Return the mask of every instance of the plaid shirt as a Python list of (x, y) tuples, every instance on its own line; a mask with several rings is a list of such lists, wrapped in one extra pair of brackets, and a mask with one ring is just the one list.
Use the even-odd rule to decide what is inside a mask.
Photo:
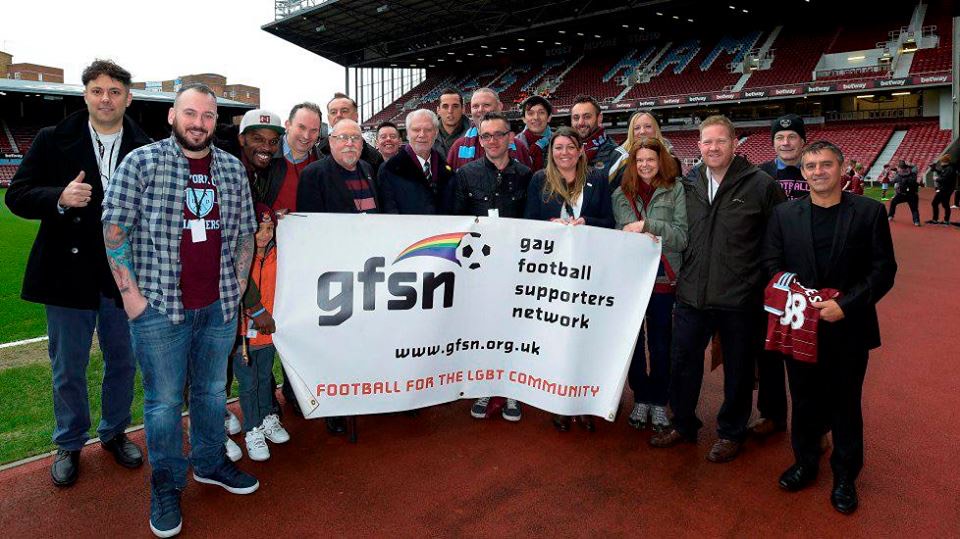
[[(133, 263), (138, 285), (149, 304), (164, 314), (175, 324), (183, 322), (185, 317), (180, 288), (180, 246), (184, 220), (184, 194), (190, 174), (189, 164), (179, 145), (173, 136), (133, 151), (125, 157), (110, 180), (103, 203), (103, 224), (114, 224), (126, 230), (133, 254)], [(219, 192), (222, 240), (219, 287), (224, 321), (228, 323), (236, 314), (242, 293), (236, 275), (235, 252), (239, 238), (254, 234), (257, 228), (246, 172), (239, 160), (212, 145), (211, 177)]]

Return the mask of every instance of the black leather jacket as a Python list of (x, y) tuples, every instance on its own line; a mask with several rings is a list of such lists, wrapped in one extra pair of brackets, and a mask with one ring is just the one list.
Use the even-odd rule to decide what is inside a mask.
[(482, 158), (471, 162), (458, 169), (454, 176), (454, 190), (453, 214), (484, 216), (488, 215), (490, 209), (497, 209), (500, 217), (523, 218), (527, 191), (532, 174), (532, 170), (515, 159), (511, 159), (507, 167), (501, 171), (488, 159)]

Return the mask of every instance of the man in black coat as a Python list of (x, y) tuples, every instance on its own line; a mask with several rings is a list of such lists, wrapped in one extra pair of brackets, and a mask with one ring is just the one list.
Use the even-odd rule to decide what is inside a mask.
[(359, 126), (354, 120), (342, 119), (336, 125), (328, 138), (331, 155), (310, 165), (303, 171), (298, 188), (297, 197), (297, 211), (303, 212), (354, 213), (376, 213), (380, 211), (380, 206), (378, 190), (370, 165), (360, 158), (361, 148), (364, 143)]
[(53, 380), (55, 427), (53, 439), (59, 449), (50, 472), (55, 486), (73, 485), (79, 475), (79, 454), (88, 438), (90, 423), (86, 373), (94, 328), (97, 332), (104, 363), (101, 420), (97, 430), (102, 444), (123, 467), (138, 468), (143, 462), (140, 449), (126, 438), (125, 428), (129, 425), (135, 370), (127, 318), (105, 254), (101, 217), (104, 192), (114, 170), (129, 152), (152, 141), (124, 112), (132, 101), (130, 73), (112, 62), (97, 60), (84, 70), (82, 78), (87, 109), (71, 114), (56, 126), (41, 130), (15, 175), (6, 196), (6, 203), (15, 216), (42, 221), (28, 260), (21, 297), (27, 301), (45, 304)]
[(705, 349), (711, 337), (718, 332), (723, 353), (724, 399), (718, 414), (718, 438), (706, 457), (712, 462), (721, 463), (731, 461), (738, 455), (747, 432), (747, 423), (751, 414), (756, 359), (763, 349), (763, 287), (767, 280), (759, 258), (764, 229), (774, 207), (785, 199), (782, 188), (775, 180), (745, 159), (734, 154), (737, 139), (733, 124), (724, 116), (710, 116), (701, 123), (699, 145), (703, 160), (684, 180), (688, 221), (688, 245), (683, 254), (683, 269), (678, 276), (672, 352), (672, 368), (670, 386), (670, 404), (674, 414), (674, 428), (652, 437), (649, 442), (656, 447), (669, 447), (682, 442), (695, 442), (701, 423), (696, 413), (702, 383)]
[(824, 423), (832, 429), (834, 449), (829, 460), (834, 475), (831, 503), (840, 513), (852, 513), (859, 503), (854, 483), (863, 465), (863, 422), (861, 404), (862, 388), (870, 350), (881, 346), (876, 304), (892, 287), (897, 269), (889, 227), (883, 205), (869, 198), (843, 192), (841, 179), (843, 159), (842, 151), (830, 142), (817, 141), (804, 148), (801, 157), (802, 172), (810, 186), (810, 198), (791, 201), (776, 208), (767, 227), (761, 260), (769, 277), (782, 270), (795, 273), (800, 284), (811, 289), (833, 288), (841, 293), (836, 299), (810, 303), (819, 313), (817, 340), (817, 359), (815, 364), (786, 359), (793, 411), (791, 432), (795, 463), (780, 476), (779, 485), (787, 491), (799, 490), (811, 484), (817, 475), (820, 456), (820, 442)]
[(450, 193), (449, 186), (452, 173), (451, 169), (446, 163), (445, 157), (433, 148), (439, 129), (439, 119), (434, 112), (426, 109), (412, 111), (406, 118), (406, 123), (409, 142), (399, 152), (380, 167), (378, 178), (383, 212), (390, 213), (432, 215), (449, 213)]
[(907, 203), (912, 215), (914, 226), (921, 227), (919, 213), (919, 186), (917, 178), (917, 171), (911, 166), (903, 160), (899, 160), (896, 176), (894, 180), (896, 194), (890, 202), (888, 219), (893, 222), (897, 206), (902, 203)]

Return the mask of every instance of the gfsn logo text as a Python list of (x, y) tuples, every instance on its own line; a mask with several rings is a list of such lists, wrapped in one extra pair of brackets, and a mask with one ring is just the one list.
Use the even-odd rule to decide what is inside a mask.
[[(434, 272), (430, 271), (420, 273), (409, 271), (385, 272), (386, 260), (384, 256), (375, 256), (367, 259), (359, 272), (345, 271), (330, 271), (319, 275), (317, 286), (317, 304), (322, 313), (319, 318), (319, 326), (335, 326), (341, 324), (353, 316), (355, 301), (355, 282), (361, 290), (361, 308), (365, 311), (377, 310), (377, 285), (385, 282), (390, 298), (386, 302), (386, 310), (412, 310), (419, 305), (421, 309), (433, 309), (439, 303), (444, 309), (454, 306), (456, 275), (453, 271)], [(480, 269), (481, 260), (491, 254), (491, 246), (482, 243), (480, 233), (457, 232), (429, 237), (414, 243), (400, 253), (391, 265), (411, 258), (424, 256), (444, 259), (459, 266), (466, 266), (470, 269)]]

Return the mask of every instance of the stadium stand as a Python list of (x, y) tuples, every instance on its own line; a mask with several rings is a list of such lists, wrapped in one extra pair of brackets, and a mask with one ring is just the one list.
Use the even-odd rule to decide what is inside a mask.
[(932, 24), (936, 27), (939, 38), (938, 46), (934, 48), (922, 49), (915, 52), (910, 71), (911, 74), (939, 72), (950, 71), (951, 67), (952, 35), (950, 31), (952, 25), (949, 15), (933, 19)]
[(925, 173), (931, 162), (941, 155), (950, 143), (952, 138), (951, 130), (941, 130), (937, 120), (916, 120), (909, 127), (906, 135), (890, 162), (897, 163), (901, 158), (909, 163), (917, 165), (921, 175)]

